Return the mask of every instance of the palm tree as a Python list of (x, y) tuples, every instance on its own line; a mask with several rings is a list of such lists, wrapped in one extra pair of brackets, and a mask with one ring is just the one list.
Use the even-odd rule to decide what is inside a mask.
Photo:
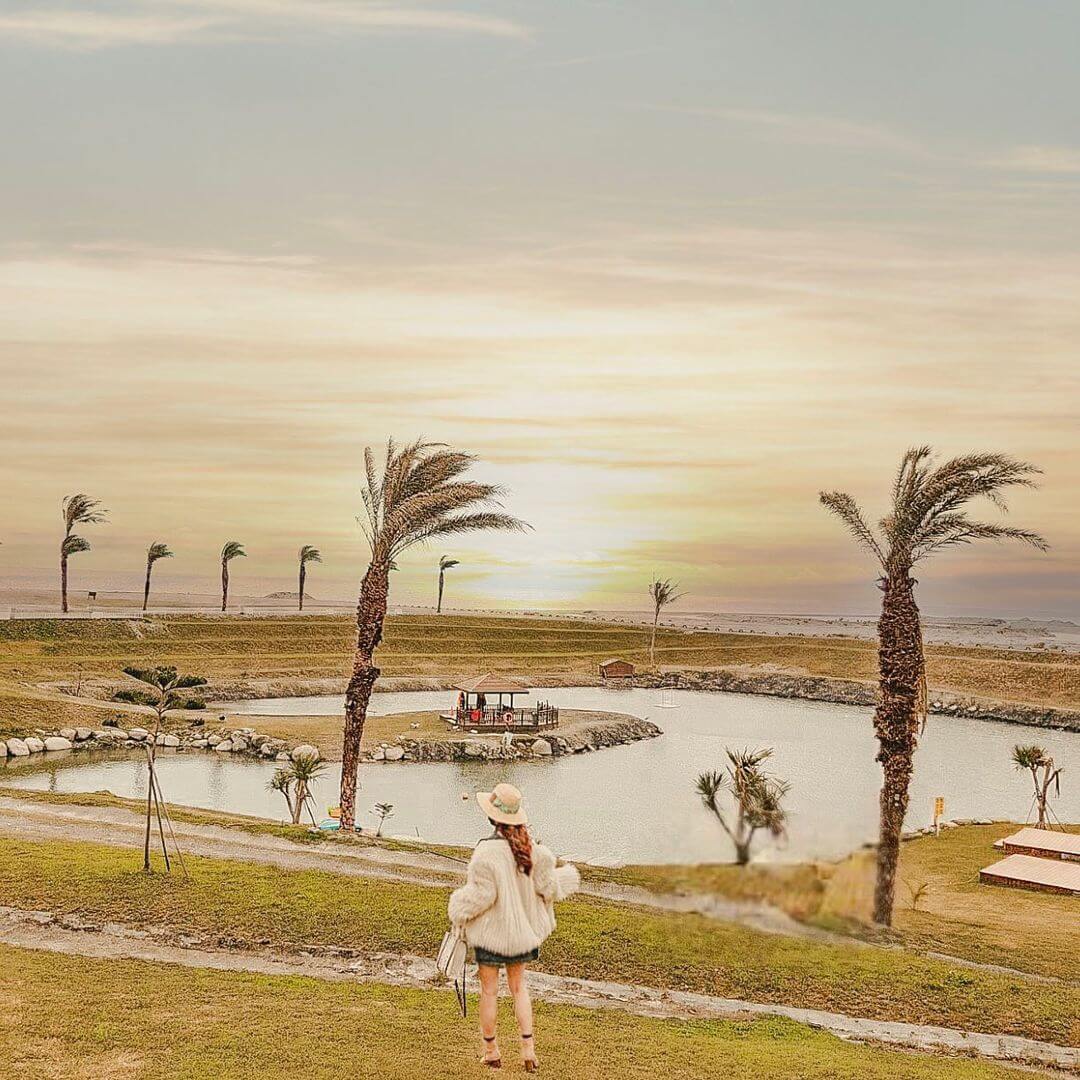
[(365, 485), (361, 493), (365, 514), (360, 520), (370, 547), (371, 559), (361, 584), (357, 613), (357, 637), (353, 667), (346, 693), (340, 805), (342, 828), (351, 829), (355, 821), (355, 800), (360, 746), (371, 692), (380, 672), (373, 659), (381, 639), (388, 601), (389, 573), (396, 558), (413, 546), (443, 537), (481, 530), (522, 530), (526, 525), (498, 509), (499, 487), (462, 478), (476, 460), (474, 455), (419, 440), (400, 448), (390, 439), (380, 476), (371, 447), (365, 450)]
[(159, 559), (170, 558), (175, 555), (164, 542), (154, 542), (148, 547), (144, 591), (143, 613), (147, 611), (150, 592), (152, 567)]
[(229, 576), (228, 563), (238, 557), (246, 557), (246, 552), (240, 542), (234, 541), (227, 541), (223, 547), (221, 553), (222, 604), (221, 611), (226, 613), (227, 607), (229, 584)]
[(298, 825), (306, 802), (312, 797), (310, 791), (313, 782), (326, 772), (326, 764), (320, 760), (317, 754), (301, 754), (294, 758), (286, 769), (293, 786), (292, 824)]
[(72, 555), (90, 550), (91, 546), (88, 540), (74, 533), (75, 526), (103, 523), (107, 517), (107, 511), (98, 509), (100, 502), (82, 493), (66, 496), (62, 502), (62, 515), (65, 525), (65, 530), (60, 549), (61, 590), (62, 612), (68, 613), (68, 558)]
[(678, 585), (669, 579), (661, 580), (657, 579), (649, 584), (649, 594), (654, 604), (654, 617), (649, 648), (650, 664), (655, 666), (655, 645), (658, 621), (662, 609), (685, 594), (677, 593)]
[(294, 809), (291, 795), (292, 783), (292, 776), (290, 767), (285, 766), (277, 769), (272, 776), (267, 785), (268, 789), (282, 794), (287, 804), (290, 820), (294, 820)]
[(306, 566), (308, 562), (318, 563), (322, 562), (321, 552), (316, 548), (310, 545), (305, 545), (300, 548), (298, 555), (299, 561), (299, 611), (303, 610), (306, 576)]
[(444, 555), (440, 557), (439, 565), (438, 588), (437, 614), (441, 613), (441, 609), (444, 587), (444, 581), (445, 571), (460, 564), (460, 561)]
[(874, 726), (879, 745), (877, 757), (884, 771), (880, 802), (880, 828), (873, 920), (886, 926), (891, 923), (901, 831), (908, 804), (914, 749), (927, 712), (926, 678), (920, 619), (912, 570), (917, 563), (945, 549), (986, 539), (1015, 539), (1046, 551), (1047, 541), (1031, 531), (971, 520), (964, 510), (969, 501), (983, 496), (1004, 511), (1003, 491), (1015, 487), (1035, 487), (1036, 466), (996, 453), (970, 453), (938, 464), (928, 446), (906, 451), (892, 489), (892, 505), (876, 531), (871, 528), (852, 496), (839, 492), (822, 492), (820, 498), (825, 507), (841, 519), (859, 543), (871, 553), (881, 567), (882, 608), (878, 623), (880, 700), (875, 713)]
[[(755, 751), (726, 751), (729, 761), (726, 771), (700, 773), (695, 787), (704, 805), (717, 819), (735, 846), (737, 866), (749, 864), (754, 836), (761, 828), (769, 831), (775, 839), (785, 835), (787, 814), (780, 804), (790, 789), (789, 784), (764, 772), (760, 765), (772, 755), (772, 750), (767, 748)], [(718, 795), (723, 791), (731, 793), (735, 806), (735, 820), (730, 826), (718, 802)]]
[(1041, 746), (1016, 744), (1012, 752), (1012, 760), (1017, 771), (1029, 771), (1032, 777), (1034, 789), (1034, 801), (1037, 807), (1038, 816), (1037, 827), (1042, 828), (1048, 825), (1048, 799), (1051, 786), (1053, 786), (1056, 794), (1060, 795), (1060, 777), (1062, 769), (1056, 766), (1053, 758)]

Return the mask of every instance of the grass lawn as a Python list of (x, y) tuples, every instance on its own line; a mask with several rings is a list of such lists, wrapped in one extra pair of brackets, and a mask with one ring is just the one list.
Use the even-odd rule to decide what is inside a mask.
[[(964, 969), (894, 949), (824, 944), (769, 935), (695, 916), (659, 912), (577, 897), (561, 908), (560, 929), (543, 950), (542, 968), (561, 975), (610, 979), (831, 1010), (870, 1017), (1023, 1035), (1063, 1044), (1080, 1044), (1080, 988), (1036, 985), (1010, 976)], [(138, 858), (130, 851), (83, 843), (34, 843), (0, 837), (0, 903), (23, 908), (40, 908), (138, 924), (161, 923), (240, 941), (266, 941), (294, 945), (317, 944), (432, 955), (445, 926), (446, 890), (313, 871), (292, 871), (232, 861), (189, 857), (193, 882), (159, 874), (146, 877), (137, 870)]]
[[(343, 1076), (385, 1080), (441, 1079), (486, 1074), (479, 1066), (474, 1014), (462, 1021), (452, 995), (445, 993), (191, 969), (135, 961), (86, 959), (0, 947), (0, 1058), (8, 1075), (39, 1080), (340, 1080)], [(781, 1019), (747, 1021), (666, 1021), (540, 1004), (536, 1011), (538, 1047), (545, 1073), (567, 1077), (650, 1080), (660, 1074), (673, 1080), (714, 1080), (719, 1076), (805, 1080), (1002, 1080), (1027, 1074), (991, 1064), (907, 1054), (851, 1044)], [(505, 1004), (500, 1020), (505, 1067), (517, 1069), (513, 1022)]]

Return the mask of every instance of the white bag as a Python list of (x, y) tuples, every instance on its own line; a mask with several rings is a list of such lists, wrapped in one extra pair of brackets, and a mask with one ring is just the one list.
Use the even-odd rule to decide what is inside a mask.
[(467, 1010), (465, 986), (467, 946), (463, 933), (456, 927), (452, 927), (444, 935), (438, 953), (436, 961), (438, 971), (453, 982), (463, 1016), (467, 1016)]

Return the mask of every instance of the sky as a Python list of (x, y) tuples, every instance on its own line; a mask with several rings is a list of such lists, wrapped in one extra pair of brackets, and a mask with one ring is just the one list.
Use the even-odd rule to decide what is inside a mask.
[(534, 526), (525, 536), (481, 535), (407, 555), (393, 585), (398, 603), (427, 603), (439, 554), (454, 555), (453, 600), (477, 606), (643, 608), (652, 576), (677, 578), (684, 610), (867, 613), (878, 604), (874, 568), (816, 502), (819, 489), (845, 489), (879, 517), (900, 455), (910, 445), (1006, 451), (1043, 467), (1042, 489), (1014, 497), (1010, 518), (1049, 537), (1051, 553), (994, 545), (948, 554), (920, 569), (921, 603), (928, 614), (1080, 617), (1080, 65), (1080, 8), (1071, 0), (918, 2), (738, 0), (545, 0), (541, 2), (306, 0), (0, 0), (0, 579), (52, 581), (64, 494), (84, 490), (104, 502), (110, 523), (87, 531), (94, 549), (72, 560), (73, 588), (138, 588), (147, 543), (165, 539), (177, 556), (159, 569), (160, 585), (214, 593), (220, 544), (238, 538), (250, 554), (234, 571), (234, 591), (290, 587), (300, 544), (323, 550), (308, 587), (316, 598), (349, 597), (365, 565), (357, 523), (363, 447), (424, 436), (476, 452), (476, 475), (506, 487), (505, 506)]

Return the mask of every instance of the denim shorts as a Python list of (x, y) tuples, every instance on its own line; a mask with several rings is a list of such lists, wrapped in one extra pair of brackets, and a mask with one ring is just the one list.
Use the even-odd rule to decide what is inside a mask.
[(535, 948), (528, 952), (514, 956), (507, 956), (478, 947), (474, 947), (476, 964), (497, 967), (533, 962), (539, 958), (539, 949)]

